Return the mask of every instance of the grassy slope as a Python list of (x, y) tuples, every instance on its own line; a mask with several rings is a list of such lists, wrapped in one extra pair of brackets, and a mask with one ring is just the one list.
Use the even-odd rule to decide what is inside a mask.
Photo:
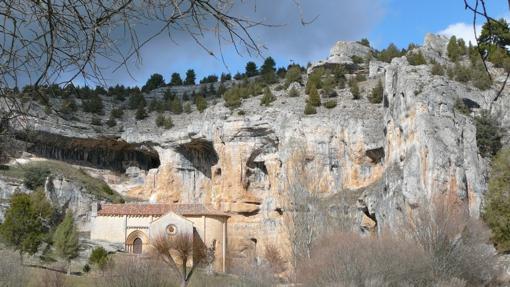
[(22, 165), (11, 166), (6, 170), (0, 169), (0, 176), (2, 176), (19, 179), (23, 179), (26, 170), (30, 168), (40, 168), (49, 170), (53, 176), (62, 176), (71, 181), (76, 182), (83, 186), (87, 191), (98, 199), (102, 199), (114, 202), (119, 202), (123, 201), (122, 196), (110, 188), (104, 181), (90, 176), (82, 169), (73, 167), (73, 166), (63, 162), (48, 160), (43, 161), (35, 161)]

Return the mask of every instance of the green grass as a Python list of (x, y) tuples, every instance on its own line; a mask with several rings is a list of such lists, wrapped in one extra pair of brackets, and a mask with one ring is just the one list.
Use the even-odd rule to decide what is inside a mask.
[(103, 181), (89, 175), (82, 169), (73, 167), (72, 165), (62, 162), (50, 160), (46, 160), (42, 161), (34, 161), (23, 165), (19, 164), (13, 166), (9, 166), (9, 169), (4, 169), (0, 170), (0, 176), (2, 176), (19, 179), (23, 179), (27, 169), (34, 168), (46, 169), (50, 171), (52, 176), (62, 176), (71, 181), (76, 182), (84, 187), (87, 191), (98, 199), (103, 200), (107, 200), (113, 202), (123, 202), (123, 197), (113, 190)]

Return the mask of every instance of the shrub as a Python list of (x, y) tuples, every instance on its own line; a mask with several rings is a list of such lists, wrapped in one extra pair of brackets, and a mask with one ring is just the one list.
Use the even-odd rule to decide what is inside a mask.
[(367, 47), (370, 47), (370, 43), (368, 39), (366, 38), (362, 38), (358, 43)]
[(206, 99), (202, 96), (201, 97), (200, 95), (195, 98), (195, 103), (198, 111), (202, 113), (207, 107), (208, 106), (207, 103)]
[(154, 99), (150, 102), (149, 107), (149, 112), (151, 112), (156, 111), (161, 113), (162, 112), (166, 109), (165, 108), (164, 102), (161, 101), (156, 99)]
[(454, 105), (455, 110), (456, 110), (465, 115), (469, 115), (471, 111), (470, 110), (460, 98), (457, 98)]
[(331, 109), (336, 107), (337, 105), (337, 101), (335, 100), (329, 100), (325, 102), (324, 105), (326, 108)]
[(52, 172), (48, 169), (49, 168), (33, 166), (35, 167), (30, 167), (28, 168), (24, 171), (23, 182), (25, 186), (29, 189), (34, 190), (38, 187), (43, 187), (45, 183), (46, 179), (51, 173)]
[(146, 101), (143, 95), (138, 93), (135, 93), (130, 96), (128, 100), (128, 108), (132, 110), (134, 109), (138, 109), (141, 106), (145, 107), (146, 103)]
[(298, 90), (294, 87), (293, 87), (289, 90), (288, 95), (290, 97), (299, 97), (300, 95)]
[(223, 97), (225, 101), (225, 106), (231, 108), (235, 108), (241, 106), (241, 99), (240, 92), (238, 88), (231, 88), (224, 93)]
[(237, 114), (241, 116), (245, 115), (246, 114), (244, 110), (238, 110)]
[(357, 234), (353, 232), (334, 233), (320, 238), (314, 242), (310, 258), (303, 258), (297, 267), (297, 280), (305, 286), (458, 286), (460, 285), (437, 285), (447, 283), (452, 284), (460, 282), (465, 284), (460, 286), (485, 286), (496, 276), (496, 257), (486, 243), (489, 234), (483, 223), (457, 211), (452, 207), (439, 208), (434, 206), (430, 208), (426, 206), (419, 209), (402, 228), (404, 232), (394, 233), (387, 232), (374, 237)]
[(502, 146), (501, 142), (502, 132), (498, 122), (495, 118), (491, 116), (489, 111), (485, 110), (482, 110), (479, 116), (475, 117), (476, 132), (476, 136), (477, 144), (480, 154), (484, 157), (492, 157), (500, 150)]
[(315, 107), (317, 107), (321, 105), (321, 99), (317, 89), (315, 86), (312, 86), (309, 92), (307, 103)]
[(304, 111), (304, 114), (307, 115), (316, 114), (317, 112), (316, 108), (312, 105), (310, 103), (306, 103)]
[(483, 218), (492, 231), (492, 240), (496, 247), (501, 252), (508, 252), (510, 249), (510, 169), (510, 148), (506, 148), (499, 151), (492, 163), (492, 168), (488, 187), (488, 191), (485, 197), (485, 204), (483, 214)]
[(175, 114), (181, 114), (183, 111), (183, 109), (181, 101), (178, 97), (175, 97), (170, 103), (170, 111)]
[(95, 247), (92, 251), (90, 255), (88, 260), (89, 264), (95, 265), (99, 270), (104, 271), (107, 265), (109, 260), (108, 253), (103, 247)]
[(115, 119), (111, 117), (106, 121), (107, 126), (112, 127), (116, 126), (117, 123)]
[(458, 63), (455, 65), (454, 72), (454, 77), (456, 81), (464, 83), (468, 82), (471, 78), (471, 72), (469, 68)]
[(158, 115), (158, 116), (155, 121), (156, 125), (159, 127), (164, 127), (165, 129), (169, 129), (173, 127), (173, 123), (170, 117), (166, 118), (166, 117), (162, 115)]
[(349, 81), (350, 91), (352, 95), (354, 100), (357, 100), (361, 98), (360, 90), (358, 84), (357, 80), (356, 79), (352, 79)]
[(188, 114), (192, 112), (191, 106), (190, 102), (185, 102), (183, 106), (183, 111)]
[(477, 88), (481, 90), (487, 90), (491, 88), (492, 84), (491, 79), (485, 69), (479, 66), (476, 67), (475, 66), (471, 72), (472, 84)]
[(309, 75), (308, 80), (306, 84), (305, 91), (306, 94), (310, 94), (310, 91), (313, 86), (317, 89), (321, 89), (322, 87), (322, 78), (326, 72), (324, 68), (320, 67), (313, 70), (313, 72)]
[(364, 62), (364, 58), (360, 57), (360, 56), (355, 55), (351, 57), (351, 61), (352, 60), (354, 64), (362, 64)]
[(137, 110), (135, 116), (136, 120), (140, 120), (144, 119), (148, 116), (144, 107), (142, 106), (140, 106)]
[(373, 103), (377, 104), (382, 102), (383, 98), (384, 90), (383, 84), (381, 80), (379, 80), (376, 86), (372, 91), (368, 99), (369, 99), (370, 102)]
[(122, 118), (122, 117), (124, 113), (122, 109), (118, 108), (115, 108), (111, 110), (111, 118), (115, 118), (118, 119)]
[(444, 68), (438, 63), (434, 63), (432, 66), (431, 71), (432, 75), (436, 75), (443, 76), (445, 72), (444, 73)]
[(419, 52), (415, 53), (417, 52), (410, 53), (406, 56), (408, 61), (410, 65), (414, 66), (423, 65), (427, 64), (426, 60), (420, 50)]
[(276, 98), (273, 94), (269, 88), (270, 87), (266, 87), (264, 90), (264, 94), (260, 101), (260, 105), (262, 106), (266, 106), (266, 107), (270, 105), (270, 104), (276, 100)]
[(102, 122), (100, 118), (94, 117), (91, 120), (91, 124), (97, 126), (102, 126)]
[(302, 73), (300, 67), (296, 65), (292, 65), (288, 70), (285, 76), (286, 86), (288, 87), (291, 83), (296, 82), (301, 82), (301, 75)]
[(82, 103), (82, 107), (84, 112), (98, 114), (102, 114), (103, 112), (103, 103), (101, 97), (97, 95), (90, 95), (89, 98), (83, 100)]
[(60, 109), (60, 112), (66, 114), (70, 114), (75, 112), (79, 109), (78, 108), (74, 99), (73, 98), (69, 98), (62, 101)]

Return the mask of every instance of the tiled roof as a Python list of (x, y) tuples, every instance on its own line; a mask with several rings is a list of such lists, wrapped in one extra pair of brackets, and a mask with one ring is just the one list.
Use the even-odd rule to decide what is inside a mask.
[(199, 204), (160, 204), (138, 203), (129, 203), (127, 204), (101, 204), (98, 210), (97, 214), (101, 216), (118, 216), (122, 215), (143, 216), (153, 215), (156, 216), (161, 216), (169, 212), (173, 212), (180, 215), (203, 215), (226, 216), (230, 216), (229, 214), (215, 209), (209, 205)]

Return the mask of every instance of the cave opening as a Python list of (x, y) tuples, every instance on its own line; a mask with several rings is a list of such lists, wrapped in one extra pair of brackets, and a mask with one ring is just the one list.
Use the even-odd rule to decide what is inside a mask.
[(106, 169), (124, 173), (128, 167), (136, 166), (141, 169), (146, 170), (159, 167), (160, 161), (158, 153), (151, 147), (139, 144), (131, 144), (121, 140), (110, 138), (83, 138), (69, 137), (42, 132), (26, 134), (18, 134), (17, 138), (28, 143), (27, 147), (27, 151), (37, 156), (100, 169)]
[[(205, 175), (206, 177), (211, 178), (212, 176), (211, 168), (218, 163), (219, 158), (214, 147), (212, 142), (202, 139), (194, 139), (190, 141), (190, 142), (178, 145), (175, 150), (190, 162), (193, 167)], [(221, 173), (221, 169), (219, 172)]]

